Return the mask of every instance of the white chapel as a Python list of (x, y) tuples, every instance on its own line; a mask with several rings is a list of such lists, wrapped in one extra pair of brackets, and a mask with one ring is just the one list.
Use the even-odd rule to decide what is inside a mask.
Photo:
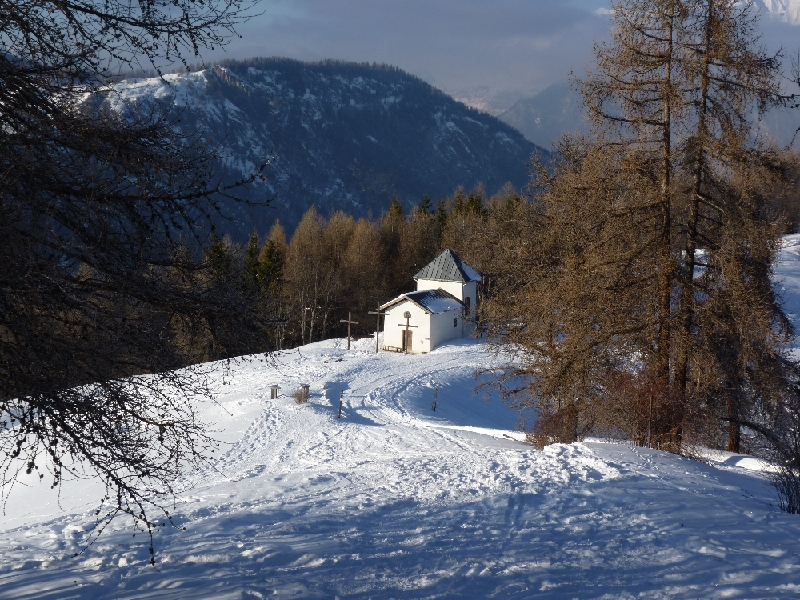
[(383, 350), (411, 353), (427, 353), (448, 340), (469, 335), (473, 328), (477, 296), (477, 283), (481, 281), (481, 275), (460, 259), (455, 253), (448, 249), (444, 251), (414, 276), (417, 283), (417, 291), (404, 294), (379, 307), (385, 313)]

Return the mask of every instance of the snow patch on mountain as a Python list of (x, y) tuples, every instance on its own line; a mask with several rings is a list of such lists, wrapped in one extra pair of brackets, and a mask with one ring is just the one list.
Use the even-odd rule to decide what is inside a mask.
[(800, 25), (800, 0), (755, 0), (755, 4), (761, 9), (771, 14), (792, 25)]

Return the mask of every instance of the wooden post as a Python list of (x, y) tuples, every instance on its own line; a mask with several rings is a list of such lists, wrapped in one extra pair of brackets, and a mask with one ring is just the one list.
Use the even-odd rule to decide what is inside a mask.
[(351, 320), (351, 314), (352, 313), (348, 312), (348, 319), (346, 320), (343, 319), (339, 321), (348, 325), (347, 332), (347, 350), (350, 350), (351, 327), (351, 324), (357, 324), (359, 323)]
[(341, 391), (340, 394), (340, 398), (339, 405), (338, 414), (337, 418), (341, 419), (342, 414), (343, 400), (343, 391)]
[(369, 311), (368, 314), (372, 314), (377, 315), (377, 319), (375, 335), (376, 347), (376, 355), (379, 351), (379, 344), (378, 337), (380, 325), (380, 319), (381, 315), (387, 314), (379, 309), (376, 311)]
[[(397, 324), (401, 327), (405, 327), (405, 331), (408, 332), (410, 328), (415, 328), (419, 327), (410, 325), (410, 319), (411, 315), (410, 311), (407, 311), (403, 314), (406, 320), (406, 324)], [(406, 343), (405, 353), (409, 353), (410, 349)], [(407, 340), (407, 333), (404, 338)]]
[(434, 397), (432, 403), (432, 410), (435, 412), (438, 404), (439, 388), (437, 385), (434, 389)]

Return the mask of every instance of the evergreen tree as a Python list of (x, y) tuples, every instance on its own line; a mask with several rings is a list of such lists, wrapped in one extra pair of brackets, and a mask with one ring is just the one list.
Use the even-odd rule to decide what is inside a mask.
[(447, 224), (449, 214), (447, 208), (445, 199), (440, 199), (437, 205), (436, 218), (436, 235), (438, 244), (440, 248), (443, 234)]
[(205, 261), (208, 271), (210, 279), (217, 281), (226, 279), (233, 273), (233, 256), (231, 250), (231, 245), (230, 238), (226, 239), (220, 238), (216, 231), (212, 231), (209, 237), (204, 251)]
[(282, 279), (288, 246), (287, 245), (285, 233), (280, 223), (276, 221), (270, 230), (266, 241), (259, 254), (258, 261), (258, 278), (261, 285), (262, 289), (271, 290), (280, 285)]
[(417, 208), (419, 212), (425, 215), (432, 215), (433, 213), (431, 200), (427, 194), (425, 194)]
[(398, 198), (394, 197), (386, 213), (381, 221), (379, 230), (381, 238), (380, 258), (388, 277), (386, 281), (388, 286), (385, 292), (388, 296), (392, 296), (403, 291), (402, 284), (398, 281), (402, 281), (402, 277), (395, 279), (394, 275), (402, 271), (400, 264), (401, 241), (404, 235), (406, 223), (402, 207)]
[(272, 227), (258, 257), (258, 280), (261, 292), (260, 303), (265, 314), (271, 317), (271, 329), (274, 336), (276, 348), (282, 349), (287, 341), (287, 336), (291, 328), (289, 323), (290, 313), (290, 304), (286, 302), (285, 293), (284, 271), (287, 252), (286, 236), (280, 223), (276, 221)]
[(243, 274), (245, 285), (248, 289), (255, 291), (259, 290), (259, 240), (257, 232), (253, 230), (249, 238), (245, 250), (245, 260)]
[(468, 211), (467, 204), (468, 200), (463, 187), (459, 186), (454, 193), (451, 202), (452, 208), (448, 216), (457, 216), (466, 214)]

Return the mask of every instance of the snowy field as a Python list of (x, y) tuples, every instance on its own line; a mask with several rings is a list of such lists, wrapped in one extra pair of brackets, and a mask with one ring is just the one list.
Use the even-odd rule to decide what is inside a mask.
[[(541, 452), (519, 441), (518, 416), (496, 399), (475, 395), (475, 370), (493, 364), (480, 343), (467, 340), (442, 347), (427, 355), (375, 354), (373, 340), (361, 340), (348, 352), (342, 340), (332, 340), (277, 354), (272, 362), (245, 361), (218, 388), (217, 404), (203, 405), (203, 415), (224, 445), (215, 467), (186, 479), (193, 487), (179, 497), (175, 520), (185, 531), (167, 526), (156, 534), (157, 569), (150, 567), (146, 535), (133, 535), (124, 517), (76, 559), (101, 491), (93, 482), (66, 482), (60, 498), (46, 486), (17, 487), (7, 506), (0, 545), (0, 598), (747, 598), (800, 598), (800, 518), (779, 511), (774, 491), (764, 479), (764, 464), (754, 458), (720, 452), (710, 454), (708, 463), (629, 446), (598, 441), (552, 446)], [(777, 269), (788, 311), (800, 313), (800, 235), (788, 238)], [(311, 402), (299, 406), (288, 396), (302, 383), (311, 383)], [(281, 384), (281, 397), (270, 401), (270, 384)], [(336, 419), (341, 392), (344, 399), (343, 417)], [(438, 410), (430, 409), (438, 385)]]

